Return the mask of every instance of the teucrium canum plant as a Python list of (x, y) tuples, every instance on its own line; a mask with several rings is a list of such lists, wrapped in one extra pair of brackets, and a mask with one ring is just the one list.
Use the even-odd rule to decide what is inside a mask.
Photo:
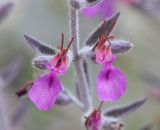
[[(38, 40), (37, 39), (25, 34), (24, 36), (26, 41), (39, 56), (34, 58), (32, 62), (33, 66), (44, 73), (38, 77), (34, 80), (26, 82), (23, 86), (17, 93), (18, 96), (22, 96), (28, 92), (28, 96), (38, 109), (46, 111), (50, 110), (54, 104), (63, 106), (68, 104), (73, 103), (85, 114), (89, 111), (93, 111), (89, 115), (85, 115), (84, 120), (85, 126), (87, 130), (98, 130), (102, 128), (109, 130), (113, 129), (117, 130), (122, 128), (123, 124), (118, 121), (120, 115), (130, 113), (141, 106), (146, 100), (141, 100), (128, 106), (128, 105), (122, 108), (114, 109), (109, 112), (103, 112), (102, 107), (103, 103), (108, 102), (113, 102), (119, 99), (125, 93), (127, 86), (127, 79), (124, 73), (121, 72), (118, 68), (113, 66), (113, 64), (116, 60), (117, 54), (121, 53), (125, 53), (134, 46), (131, 43), (124, 40), (113, 40), (113, 36), (110, 35), (117, 22), (119, 17), (120, 13), (115, 14), (114, 16), (109, 19), (102, 22), (86, 39), (84, 46), (80, 49), (79, 28), (79, 19), (78, 14), (81, 9), (87, 6), (93, 6), (102, 1), (98, 0), (70, 0), (68, 5), (70, 9), (70, 40), (69, 44), (65, 48), (64, 41), (64, 35), (62, 32), (62, 38), (60, 46), (56, 49), (49, 46)], [(102, 68), (97, 77), (97, 81), (92, 83), (96, 85), (97, 96), (100, 102), (100, 106), (98, 108), (94, 108), (93, 96), (90, 84), (90, 75), (88, 69), (88, 63), (90, 61), (98, 65), (98, 64), (102, 66)], [(74, 67), (76, 80), (75, 85), (76, 92), (75, 96), (71, 94), (69, 90), (62, 83), (59, 79), (59, 76), (63, 76), (67, 71), (68, 67), (72, 67), (72, 64)], [(112, 117), (113, 120), (111, 120), (107, 117)], [(72, 49), (69, 47), (72, 46)]]

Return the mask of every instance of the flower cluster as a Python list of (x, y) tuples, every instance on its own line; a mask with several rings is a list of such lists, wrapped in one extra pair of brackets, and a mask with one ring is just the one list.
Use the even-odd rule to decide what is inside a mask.
[(93, 50), (95, 54), (96, 63), (98, 64), (102, 64), (103, 66), (98, 75), (96, 85), (97, 83), (97, 94), (100, 100), (103, 101), (107, 101), (112, 102), (120, 98), (124, 93), (127, 87), (127, 80), (124, 74), (117, 68), (112, 65), (112, 63), (116, 60), (116, 56), (112, 54), (111, 48), (111, 44), (110, 39), (114, 37), (111, 36), (111, 37), (106, 36), (106, 38), (102, 33), (99, 38), (99, 40), (96, 46)]
[[(117, 68), (113, 66), (113, 64), (116, 60), (116, 54), (121, 52), (125, 52), (131, 48), (132, 44), (126, 42), (121, 40), (110, 40), (113, 39), (113, 36), (109, 36), (115, 25), (116, 21), (117, 17), (118, 19), (118, 14), (116, 15), (106, 22), (105, 22), (97, 29), (95, 34), (92, 35), (94, 35), (98, 33), (99, 31), (99, 38), (96, 38), (97, 40), (94, 39), (94, 43), (93, 41), (89, 39), (87, 42), (87, 48), (83, 48), (85, 49), (81, 52), (84, 56), (89, 58), (97, 64), (103, 65), (102, 66), (102, 68), (99, 73), (97, 77), (96, 85), (97, 87), (97, 94), (100, 100), (100, 101), (104, 101), (111, 102), (118, 100), (124, 93), (127, 87), (127, 80), (125, 75)], [(89, 38), (93, 39), (93, 36)], [(104, 29), (107, 28), (107, 31)]]
[[(58, 76), (66, 73), (67, 69), (71, 62), (82, 59), (87, 61), (89, 60), (94, 61), (94, 63), (102, 65), (102, 68), (98, 74), (96, 83), (97, 89), (97, 95), (100, 101), (106, 102), (112, 102), (118, 100), (124, 93), (127, 87), (127, 80), (124, 74), (117, 68), (113, 66), (113, 62), (117, 59), (116, 58), (115, 54), (128, 51), (132, 46), (132, 44), (124, 41), (120, 40), (113, 41), (113, 36), (109, 36), (114, 27), (119, 16), (119, 13), (107, 21), (104, 21), (102, 25), (90, 36), (86, 42), (86, 45), (80, 51), (78, 58), (73, 55), (69, 49), (74, 39), (72, 38), (66, 49), (64, 46), (64, 36), (62, 33), (62, 41), (60, 45), (57, 50), (48, 46), (29, 36), (25, 35), (25, 38), (29, 44), (35, 51), (45, 54), (44, 56), (39, 56), (33, 60), (33, 65), (37, 68), (42, 70), (46, 70), (44, 74), (34, 80), (27, 83), (24, 86), (17, 94), (19, 97), (28, 92), (29, 97), (39, 110), (46, 110), (44, 111), (50, 110), (55, 103), (58, 97), (63, 90), (62, 84), (58, 78)], [(83, 92), (78, 92), (81, 93)]]
[(51, 108), (54, 104), (56, 100), (58, 95), (59, 95), (62, 90), (62, 86), (60, 80), (59, 80), (57, 75), (60, 74), (64, 74), (66, 71), (68, 66), (69, 60), (68, 54), (68, 50), (73, 41), (73, 37), (66, 49), (64, 49), (64, 36), (62, 33), (62, 40), (61, 45), (59, 48), (59, 52), (50, 60), (48, 64), (45, 64), (46, 68), (50, 70), (50, 73), (48, 74), (46, 74), (40, 77), (36, 80), (35, 80), (33, 85), (31, 89), (29, 91), (29, 96), (32, 101), (37, 107), (38, 109), (43, 110), (47, 110), (51, 109)]
[[(50, 72), (39, 77), (34, 81), (30, 82), (25, 85), (26, 87), (20, 90), (20, 91), (16, 94), (20, 96), (26, 93), (24, 90), (28, 89), (29, 91), (28, 93), (29, 97), (39, 110), (50, 110), (56, 101), (58, 97), (62, 90), (62, 85), (59, 79), (58, 80), (58, 75), (62, 75), (65, 74), (70, 63), (71, 58), (71, 54), (69, 53), (69, 49), (71, 45), (73, 42), (73, 37), (71, 40), (67, 47), (68, 48), (64, 48), (64, 34), (62, 34), (62, 41), (60, 47), (58, 47), (58, 50), (53, 51), (49, 48), (46, 46), (39, 43), (32, 38), (26, 35), (25, 36), (26, 40), (34, 46), (38, 46), (44, 48), (38, 50), (40, 51), (41, 50), (41, 53), (45, 53), (42, 50), (46, 49), (47, 51), (47, 48), (50, 53), (54, 53), (56, 55), (52, 56), (49, 56), (51, 57), (47, 59), (45, 58), (43, 59), (39, 57), (36, 60), (35, 59), (33, 64), (40, 69), (46, 69)], [(38, 44), (32, 44), (33, 42)], [(57, 51), (57, 53), (54, 52)], [(29, 90), (28, 88), (29, 85)]]

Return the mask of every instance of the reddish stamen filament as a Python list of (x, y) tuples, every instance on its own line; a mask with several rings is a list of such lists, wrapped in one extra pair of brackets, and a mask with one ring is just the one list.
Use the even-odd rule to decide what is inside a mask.
[(62, 32), (61, 37), (62, 37), (61, 44), (59, 50), (60, 48), (60, 53), (59, 51), (60, 56), (59, 60), (57, 62), (56, 67), (58, 67), (61, 63), (63, 56), (64, 58), (67, 53), (70, 47), (73, 42), (73, 37), (71, 40), (68, 45), (66, 49), (64, 49), (64, 35)]
[(60, 49), (62, 50), (64, 45), (64, 34), (62, 32), (61, 36), (62, 40), (61, 41)]
[(61, 51), (64, 50), (66, 51), (64, 52), (67, 52), (73, 42), (73, 37), (71, 40), (68, 45), (66, 49), (64, 49), (64, 34), (62, 32), (61, 37), (61, 43), (60, 47), (58, 47)]
[(68, 50), (73, 42), (74, 39), (72, 37), (68, 45), (66, 50), (68, 51)]
[(101, 101), (99, 107), (98, 106), (98, 111), (101, 111), (101, 109), (104, 103), (105, 102)]
[(113, 21), (112, 25), (106, 36), (106, 39), (104, 35), (103, 34), (104, 29), (105, 31), (105, 27), (106, 21), (104, 21), (102, 27), (101, 34), (99, 38), (101, 42), (99, 43), (104, 44), (107, 40), (110, 46), (110, 44), (111, 44), (109, 40), (115, 38), (112, 36), (108, 37), (108, 36), (112, 30), (116, 23), (117, 22)]

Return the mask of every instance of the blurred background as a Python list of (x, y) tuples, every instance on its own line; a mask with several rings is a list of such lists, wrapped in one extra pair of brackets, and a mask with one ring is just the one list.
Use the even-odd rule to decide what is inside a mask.
[[(33, 75), (35, 71), (32, 66), (31, 62), (35, 54), (26, 42), (23, 35), (28, 34), (52, 46), (56, 47), (60, 42), (60, 35), (63, 31), (65, 35), (65, 40), (68, 44), (69, 38), (69, 20), (68, 5), (66, 0), (13, 0), (14, 5), (8, 16), (1, 22), (0, 29), (0, 68), (2, 69), (19, 57), (21, 60), (20, 66), (14, 70), (16, 71), (7, 72), (11, 75), (15, 76), (14, 80), (9, 84), (5, 85), (7, 87), (1, 87), (0, 104), (4, 111), (1, 112), (0, 117), (0, 129), (4, 127), (4, 121), (7, 125), (10, 123), (6, 121), (12, 117), (14, 128), (9, 130), (84, 130), (85, 128), (81, 123), (82, 113), (73, 105), (63, 106), (55, 106), (51, 111), (47, 112), (38, 111), (33, 104), (24, 97), (19, 99), (15, 94), (17, 90), (25, 81), (34, 79)], [(156, 0), (149, 0), (148, 4), (146, 5), (142, 2), (138, 6), (121, 3), (116, 6), (116, 10), (121, 12), (119, 21), (113, 33), (116, 39), (124, 39), (134, 44), (134, 48), (128, 53), (124, 55), (119, 55), (118, 59), (115, 65), (119, 67), (127, 76), (129, 85), (127, 92), (119, 101), (111, 104), (105, 103), (104, 110), (116, 106), (121, 106), (145, 97), (149, 97), (147, 103), (133, 114), (123, 120), (126, 130), (141, 130), (145, 125), (152, 124), (154, 130), (160, 130), (160, 55), (159, 51), (160, 47), (160, 4), (153, 4)], [(99, 18), (89, 19), (80, 14), (80, 42), (82, 46), (85, 40), (90, 33), (101, 21)], [(74, 85), (73, 81), (74, 73), (72, 66), (67, 73), (67, 76), (61, 77), (63, 84), (74, 93)], [(94, 82), (98, 73), (100, 66), (89, 63), (89, 67), (92, 72), (92, 85), (95, 93), (95, 84)], [(95, 108), (98, 106), (98, 101), (95, 94)], [(7, 1), (8, 0), (0, 0), (0, 4)], [(152, 10), (148, 7), (151, 7), (156, 10)]]

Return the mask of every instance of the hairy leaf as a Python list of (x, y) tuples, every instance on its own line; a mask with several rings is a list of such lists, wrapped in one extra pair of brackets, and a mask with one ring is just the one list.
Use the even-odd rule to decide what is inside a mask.
[(32, 48), (34, 51), (39, 52), (43, 54), (53, 55), (56, 54), (56, 50), (46, 45), (32, 37), (25, 34), (24, 35), (24, 36), (28, 43)]
[[(87, 46), (93, 46), (97, 44), (98, 40), (100, 35), (103, 34), (105, 36), (109, 36), (115, 25), (119, 17), (120, 13), (117, 13), (116, 15), (111, 18), (107, 21), (106, 20), (105, 25), (101, 24), (89, 37), (85, 43)], [(104, 30), (103, 28), (104, 25)]]
[(145, 103), (147, 99), (141, 99), (143, 100), (139, 100), (123, 107), (116, 108), (110, 109), (112, 110), (106, 111), (104, 112), (104, 116), (111, 117), (119, 118), (120, 117), (124, 116), (128, 116), (128, 115), (133, 113), (134, 112), (139, 108)]
[(146, 70), (140, 70), (143, 72), (140, 72), (139, 76), (140, 74), (140, 78), (141, 78), (146, 81), (146, 82), (152, 86), (154, 86), (158, 85), (159, 87), (160, 83), (160, 79), (155, 75), (151, 72), (147, 72)]
[(13, 7), (13, 2), (5, 2), (7, 3), (2, 4), (4, 3), (0, 4), (0, 24), (2, 22), (11, 11)]

